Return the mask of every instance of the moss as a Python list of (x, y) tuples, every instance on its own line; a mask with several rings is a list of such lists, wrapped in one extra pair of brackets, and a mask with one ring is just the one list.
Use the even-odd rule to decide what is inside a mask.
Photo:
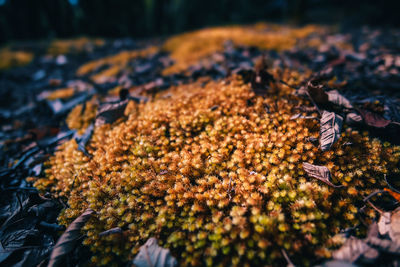
[[(84, 228), (87, 237), (84, 242), (94, 253), (93, 264), (106, 265), (112, 261), (132, 259), (142, 244), (150, 237), (154, 236), (177, 257), (181, 266), (204, 265), (242, 266), (271, 265), (279, 266), (285, 263), (281, 251), (283, 247), (296, 263), (307, 266), (314, 257), (330, 257), (329, 249), (337, 244), (333, 237), (342, 229), (356, 225), (360, 222), (357, 206), (364, 196), (383, 185), (382, 178), (385, 173), (400, 173), (396, 166), (400, 158), (400, 148), (383, 144), (365, 134), (346, 128), (338, 142), (329, 151), (323, 152), (308, 140), (319, 137), (319, 124), (317, 120), (289, 119), (298, 112), (295, 106), (308, 105), (305, 101), (294, 96), (291, 88), (280, 83), (271, 83), (275, 93), (263, 97), (255, 95), (250, 86), (235, 76), (224, 80), (210, 82), (205, 85), (198, 83), (177, 86), (159, 94), (150, 102), (138, 104), (126, 120), (97, 127), (87, 148), (91, 158), (80, 152), (74, 140), (64, 143), (49, 161), (45, 177), (38, 180), (35, 186), (42, 190), (52, 190), (58, 197), (67, 198), (69, 207), (59, 216), (60, 223), (67, 225), (89, 206), (98, 213)], [(336, 183), (345, 185), (345, 189), (336, 189), (307, 176), (302, 167), (302, 162), (328, 166)], [(298, 84), (301, 76), (298, 72), (273, 70), (275, 80), (289, 81), (291, 85)], [(123, 234), (104, 236), (98, 234), (114, 227), (122, 227)], [(365, 213), (374, 218), (374, 212), (367, 208)], [(351, 146), (343, 145), (350, 142)]]

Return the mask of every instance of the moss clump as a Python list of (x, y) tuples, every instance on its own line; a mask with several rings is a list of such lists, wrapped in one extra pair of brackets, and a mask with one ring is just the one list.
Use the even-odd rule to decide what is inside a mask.
[[(360, 219), (357, 205), (364, 196), (383, 186), (382, 178), (385, 173), (400, 173), (396, 166), (400, 158), (400, 148), (387, 145), (346, 127), (342, 136), (330, 151), (323, 152), (309, 140), (319, 136), (319, 124), (318, 120), (290, 119), (296, 112), (296, 106), (308, 104), (292, 94), (292, 89), (280, 83), (269, 84), (275, 93), (264, 97), (256, 96), (250, 87), (237, 76), (204, 85), (198, 83), (178, 86), (158, 95), (150, 102), (136, 105), (126, 120), (97, 127), (87, 148), (91, 158), (80, 152), (74, 140), (64, 143), (47, 164), (46, 177), (38, 180), (35, 185), (42, 190), (51, 189), (57, 196), (67, 198), (69, 207), (59, 216), (60, 223), (67, 225), (89, 206), (98, 213), (84, 228), (87, 237), (84, 242), (94, 253), (93, 264), (106, 265), (133, 258), (142, 244), (150, 237), (158, 237), (162, 246), (169, 248), (183, 266), (213, 265), (255, 266), (269, 264), (279, 266), (285, 263), (280, 250), (284, 248), (295, 263), (307, 266), (314, 257), (330, 257), (329, 249), (335, 241), (330, 239), (341, 230), (358, 224)], [(302, 167), (302, 162), (324, 165), (330, 169), (334, 183), (345, 185), (343, 189), (332, 188), (306, 175)], [(275, 81), (284, 80), (293, 85), (299, 82), (300, 74), (290, 71), (274, 71)], [(121, 226), (122, 234), (99, 236), (99, 232)], [(363, 220), (375, 217), (374, 210), (366, 208)]]
[(24, 51), (14, 51), (7, 47), (0, 49), (0, 70), (5, 70), (10, 68), (24, 66), (28, 64), (32, 61), (34, 57), (33, 53), (28, 52)]
[(163, 73), (168, 74), (185, 71), (191, 65), (195, 64), (216, 52), (221, 52), (224, 48), (224, 44), (228, 41), (232, 41), (235, 46), (240, 46), (257, 47), (260, 49), (281, 51), (290, 49), (296, 45), (300, 39), (303, 39), (313, 33), (320, 33), (326, 29), (322, 27), (310, 25), (300, 28), (294, 28), (270, 24), (259, 23), (253, 26), (244, 27), (240, 26), (218, 27), (204, 29), (184, 34), (178, 35), (167, 40), (162, 48), (171, 53), (171, 57), (175, 62), (175, 64), (165, 69)]

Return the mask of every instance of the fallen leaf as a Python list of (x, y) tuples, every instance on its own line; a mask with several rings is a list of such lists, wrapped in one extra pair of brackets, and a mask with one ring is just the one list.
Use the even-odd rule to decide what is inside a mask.
[(397, 243), (390, 240), (377, 238), (378, 237), (372, 237), (367, 239), (367, 244), (387, 253), (398, 254), (400, 255), (400, 243)]
[(377, 114), (366, 110), (361, 109), (357, 110), (359, 111), (365, 123), (370, 126), (380, 128), (385, 127), (390, 124), (391, 121), (386, 119), (383, 117)]
[(353, 112), (346, 114), (346, 120), (345, 118), (346, 123), (351, 124), (349, 125), (357, 124), (361, 122), (362, 122), (363, 118), (358, 114), (354, 112)]
[(383, 189), (386, 191), (394, 198), (399, 202), (400, 202), (400, 194), (388, 188)]
[(98, 126), (108, 123), (112, 123), (116, 120), (124, 115), (124, 112), (126, 107), (128, 103), (128, 99), (126, 100), (115, 103), (106, 103), (99, 107), (98, 113), (96, 117), (95, 125)]
[(320, 142), (321, 150), (324, 151), (328, 150), (333, 144), (335, 142), (339, 139), (342, 125), (343, 121), (343, 118), (333, 112), (323, 111), (323, 113), (320, 122), (321, 126), (320, 133)]
[(379, 252), (375, 249), (371, 247), (364, 241), (360, 239), (354, 237), (350, 237), (345, 243), (342, 247), (332, 253), (333, 258), (337, 260), (342, 260), (347, 261), (352, 263), (359, 259), (362, 255), (365, 258), (370, 259), (374, 259), (378, 257), (379, 256)]
[(349, 109), (353, 107), (349, 100), (343, 96), (336, 90), (326, 92), (327, 96), (328, 94), (328, 101), (340, 106), (342, 106)]
[(316, 103), (321, 104), (326, 104), (329, 100), (328, 94), (327, 94), (323, 88), (323, 85), (319, 84), (316, 84), (316, 85), (311, 81), (310, 80), (307, 84), (307, 90), (310, 96)]
[(122, 233), (122, 229), (120, 227), (116, 227), (102, 232), (98, 234), (100, 235), (98, 236), (105, 236), (113, 234), (117, 234), (118, 232), (118, 234)]
[(390, 227), (389, 235), (392, 241), (398, 244), (400, 244), (400, 208), (397, 208), (396, 210), (392, 212), (391, 216)]
[(134, 258), (133, 263), (136, 267), (170, 267), (177, 266), (177, 262), (175, 258), (171, 255), (169, 250), (161, 247), (157, 245), (157, 239), (153, 238), (149, 238), (143, 246), (141, 246), (140, 250), (136, 257)]
[(61, 236), (58, 240), (53, 249), (50, 256), (48, 267), (61, 266), (64, 261), (64, 259), (68, 254), (74, 250), (76, 243), (78, 239), (81, 235), (81, 229), (84, 225), (90, 218), (94, 212), (92, 209), (88, 208), (88, 209), (71, 223), (66, 230)]
[(335, 185), (330, 181), (331, 177), (331, 176), (330, 172), (328, 168), (324, 166), (319, 166), (304, 162), (303, 163), (303, 168), (309, 176), (316, 178), (321, 181), (333, 187), (338, 188), (343, 187), (343, 185)]
[(389, 212), (383, 212), (380, 217), (379, 222), (378, 220), (378, 225), (379, 233), (382, 235), (384, 235), (390, 232), (391, 223), (390, 225), (391, 217), (391, 213)]

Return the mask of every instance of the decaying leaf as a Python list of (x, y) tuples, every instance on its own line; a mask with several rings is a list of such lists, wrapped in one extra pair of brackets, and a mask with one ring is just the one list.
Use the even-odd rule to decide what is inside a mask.
[(337, 260), (342, 260), (347, 261), (352, 263), (359, 259), (362, 256), (367, 259), (371, 259), (371, 260), (376, 258), (379, 256), (379, 252), (375, 249), (371, 247), (364, 241), (360, 239), (354, 237), (350, 237), (345, 243), (342, 247), (332, 253), (333, 258)]
[(303, 163), (303, 168), (309, 176), (313, 177), (331, 186), (336, 188), (343, 187), (343, 185), (335, 185), (329, 180), (331, 180), (331, 176), (330, 172), (328, 168), (324, 166), (319, 166), (304, 162)]
[(329, 100), (328, 95), (323, 88), (323, 85), (321, 84), (315, 84), (311, 81), (310, 80), (307, 84), (307, 89), (308, 93), (310, 96), (316, 103), (321, 104), (326, 104)]
[(333, 112), (323, 111), (322, 116), (320, 122), (321, 127), (320, 132), (320, 142), (321, 150), (324, 151), (328, 150), (333, 144), (335, 142), (339, 139), (343, 121), (343, 118)]
[(95, 125), (98, 126), (108, 123), (112, 123), (116, 120), (124, 115), (124, 112), (126, 107), (128, 103), (128, 99), (126, 100), (115, 103), (106, 103), (99, 107), (99, 110), (96, 118)]
[(362, 122), (363, 119), (362, 118), (360, 115), (354, 112), (353, 112), (346, 114), (346, 120), (345, 118), (346, 123), (351, 124), (349, 125), (356, 124)]
[(170, 267), (177, 266), (177, 262), (175, 258), (171, 255), (169, 250), (161, 247), (157, 245), (157, 239), (151, 237), (140, 249), (140, 250), (136, 257), (134, 258), (133, 263), (136, 267)]
[(383, 212), (381, 215), (380, 220), (379, 218), (378, 225), (379, 233), (382, 235), (388, 234), (390, 232), (390, 228), (391, 214), (390, 212)]
[(318, 119), (317, 117), (313, 116), (305, 116), (299, 113), (294, 115), (290, 118), (292, 120), (300, 118), (301, 119)]
[(102, 232), (98, 234), (100, 235), (98, 236), (105, 236), (113, 234), (118, 234), (122, 233), (122, 229), (120, 227), (116, 227)]
[(390, 240), (377, 238), (378, 237), (370, 237), (372, 238), (368, 238), (367, 241), (368, 245), (373, 246), (373, 247), (378, 249), (387, 253), (397, 254), (400, 255), (400, 243), (397, 243)]
[(365, 123), (370, 126), (380, 128), (385, 127), (390, 124), (391, 121), (386, 119), (383, 117), (377, 114), (366, 110), (360, 109), (359, 110), (359, 111)]
[(66, 230), (61, 236), (55, 245), (51, 253), (49, 262), (47, 267), (61, 266), (65, 257), (71, 252), (72, 252), (75, 247), (76, 243), (78, 239), (81, 235), (80, 231), (84, 225), (90, 218), (94, 212), (92, 209), (88, 208), (88, 209), (71, 223)]
[(336, 90), (326, 92), (327, 96), (328, 94), (328, 101), (337, 105), (342, 106), (349, 109), (353, 107), (349, 100), (343, 96)]
[(95, 125), (91, 124), (80, 137), (77, 137), (76, 140), (78, 144), (78, 150), (82, 151), (85, 154), (87, 154), (86, 148), (85, 148), (93, 133), (94, 127), (94, 126)]
[(393, 212), (391, 216), (390, 228), (389, 235), (393, 242), (400, 244), (400, 208), (399, 208), (394, 211)]

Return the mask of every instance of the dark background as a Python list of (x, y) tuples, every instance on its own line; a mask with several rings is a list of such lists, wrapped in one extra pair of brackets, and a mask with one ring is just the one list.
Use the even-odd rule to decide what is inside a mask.
[(0, 43), (16, 40), (59, 38), (64, 38), (82, 35), (87, 35), (97, 37), (133, 37), (138, 38), (156, 36), (162, 36), (212, 25), (251, 23), (261, 21), (269, 21), (281, 23), (301, 24), (310, 23), (334, 24), (347, 29), (364, 25), (396, 27), (400, 25), (399, 13), (400, 9), (400, 0), (393, 1), (381, 0), (0, 0)]

